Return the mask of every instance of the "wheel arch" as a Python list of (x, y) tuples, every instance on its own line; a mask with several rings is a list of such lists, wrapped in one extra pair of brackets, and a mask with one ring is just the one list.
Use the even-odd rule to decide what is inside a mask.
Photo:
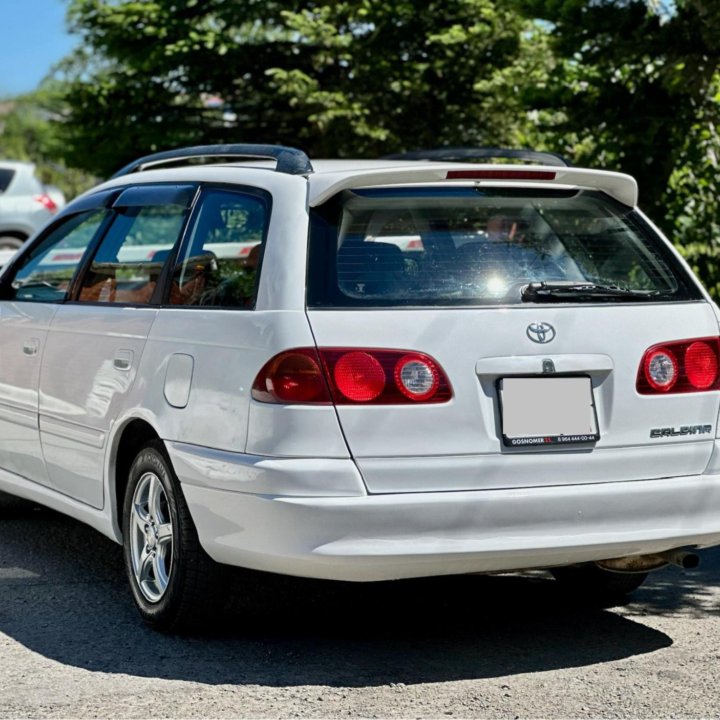
[(144, 445), (153, 440), (161, 440), (160, 436), (151, 422), (144, 418), (133, 417), (126, 420), (120, 428), (114, 433), (108, 465), (108, 499), (110, 506), (109, 510), (114, 530), (118, 539), (122, 539), (122, 511), (124, 496), (128, 481), (130, 468), (138, 452)]

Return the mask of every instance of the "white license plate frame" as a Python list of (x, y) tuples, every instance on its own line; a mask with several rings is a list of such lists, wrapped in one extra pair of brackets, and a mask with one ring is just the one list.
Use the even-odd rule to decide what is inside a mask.
[(498, 379), (497, 388), (499, 403), (502, 441), (504, 446), (516, 448), (530, 448), (564, 445), (589, 445), (597, 442), (600, 436), (591, 378), (587, 375), (554, 377), (507, 377)]

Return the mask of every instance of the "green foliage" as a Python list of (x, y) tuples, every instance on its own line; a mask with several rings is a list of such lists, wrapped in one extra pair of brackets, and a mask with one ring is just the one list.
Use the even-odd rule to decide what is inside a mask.
[(715, 299), (720, 300), (720, 191), (719, 182), (720, 135), (714, 119), (701, 116), (690, 130), (681, 151), (682, 162), (671, 175), (665, 198), (666, 206), (666, 223), (672, 228), (674, 241), (681, 252), (699, 276)]
[(709, 0), (678, 0), (674, 5), (656, 0), (607, 0), (590, 3), (579, 0), (517, 0), (516, 7), (531, 18), (542, 18), (549, 26), (557, 67), (548, 86), (539, 94), (533, 86), (525, 87), (525, 105), (536, 108), (537, 125), (529, 134), (529, 144), (558, 148), (579, 165), (628, 171), (638, 180), (641, 203), (674, 241), (716, 298), (720, 298), (720, 262), (717, 161), (720, 146), (717, 134), (720, 79), (720, 3)]
[[(548, 47), (531, 41), (539, 30), (503, 3), (490, 0), (399, 0), (393, 4), (378, 0), (324, 0), (311, 4), (282, 0), (224, 2), (220, 0), (178, 3), (174, 0), (130, 1), (72, 0), (70, 21), (85, 42), (65, 71), (71, 82), (67, 98), (73, 113), (63, 131), (68, 161), (105, 175), (139, 154), (189, 143), (241, 141), (278, 142), (302, 146), (314, 156), (373, 156), (406, 148), (450, 144), (517, 144), (527, 123), (518, 88), (532, 77), (543, 83), (550, 63)], [(221, 97), (221, 108), (208, 107), (208, 97)]]

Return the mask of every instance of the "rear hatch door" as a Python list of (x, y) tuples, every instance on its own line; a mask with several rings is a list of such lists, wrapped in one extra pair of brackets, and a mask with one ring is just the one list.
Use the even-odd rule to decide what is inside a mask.
[[(452, 398), (445, 403), (337, 404), (338, 416), (348, 444), (371, 493), (481, 489), (634, 480), (703, 473), (712, 452), (720, 401), (719, 391), (640, 393), (636, 383), (647, 348), (682, 340), (718, 336), (716, 314), (665, 242), (632, 210), (598, 192), (581, 190), (445, 189), (390, 189), (349, 192), (314, 214), (311, 238), (308, 315), (319, 348), (406, 349), (431, 355), (443, 370), (452, 388)], [(501, 388), (518, 377), (539, 380), (582, 378), (576, 385), (596, 420), (595, 437), (545, 445), (509, 445), (503, 435), (523, 411), (523, 386), (513, 386), (514, 418), (502, 418)], [(540, 417), (561, 414), (566, 390), (544, 384), (538, 400), (527, 400), (527, 412)], [(526, 291), (529, 284), (544, 282), (550, 291), (544, 295)], [(542, 418), (532, 426), (545, 433)], [(683, 357), (678, 357), (677, 373), (682, 373)]]

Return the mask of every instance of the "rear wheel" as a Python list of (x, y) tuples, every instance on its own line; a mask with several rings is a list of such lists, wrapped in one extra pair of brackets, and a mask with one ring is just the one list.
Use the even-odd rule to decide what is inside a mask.
[(626, 596), (640, 587), (647, 577), (647, 573), (621, 573), (609, 571), (592, 564), (584, 565), (553, 568), (551, 572), (557, 581), (573, 596), (583, 600), (605, 604), (616, 602), (622, 602)]
[(221, 568), (203, 550), (179, 484), (161, 442), (155, 441), (145, 446), (137, 455), (130, 469), (123, 510), (123, 530), (125, 567), (136, 606), (145, 622), (160, 630), (171, 631), (203, 626), (215, 615), (223, 603), (224, 591)]
[(17, 236), (9, 235), (0, 235), (0, 250), (14, 250), (19, 248), (24, 244), (25, 239)]

